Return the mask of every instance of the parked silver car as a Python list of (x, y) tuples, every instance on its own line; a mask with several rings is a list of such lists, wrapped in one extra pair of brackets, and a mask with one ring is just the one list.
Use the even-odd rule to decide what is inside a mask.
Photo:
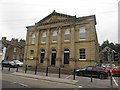
[(16, 65), (17, 66), (22, 67), (23, 66), (23, 62), (22, 62), (18, 60), (13, 60), (13, 61)]

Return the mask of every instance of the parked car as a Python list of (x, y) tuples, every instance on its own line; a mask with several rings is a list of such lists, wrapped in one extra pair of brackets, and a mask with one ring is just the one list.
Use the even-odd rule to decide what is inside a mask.
[(96, 77), (102, 79), (107, 79), (108, 75), (108, 73), (104, 68), (96, 66), (90, 66), (80, 69), (76, 70), (76, 75), (79, 76), (91, 76), (92, 74), (92, 77)]
[(108, 70), (108, 74), (110, 77), (111, 73), (110, 70), (112, 65), (112, 70), (117, 67), (115, 64), (102, 64), (101, 68), (102, 66), (107, 72)]
[(115, 67), (112, 71), (112, 75), (115, 76), (120, 77), (120, 67)]
[(17, 66), (22, 67), (23, 66), (23, 62), (22, 62), (18, 60), (13, 60), (13, 61), (16, 65)]
[(12, 67), (16, 67), (16, 65), (13, 61), (9, 60), (2, 60), (2, 62), (1, 63), (3, 67), (10, 67), (8, 66)]

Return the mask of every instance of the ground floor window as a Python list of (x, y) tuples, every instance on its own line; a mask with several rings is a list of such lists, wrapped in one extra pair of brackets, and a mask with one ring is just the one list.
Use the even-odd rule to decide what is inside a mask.
[(81, 49), (79, 49), (79, 53), (80, 57), (79, 59), (81, 60), (85, 60), (86, 58), (86, 53), (85, 55), (86, 50), (83, 48)]

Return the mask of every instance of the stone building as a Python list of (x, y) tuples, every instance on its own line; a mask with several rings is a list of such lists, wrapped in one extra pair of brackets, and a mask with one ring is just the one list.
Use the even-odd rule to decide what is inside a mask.
[(54, 10), (53, 12), (32, 26), (27, 26), (27, 32), (25, 49), (24, 62), (26, 65), (44, 67), (50, 66), (55, 67), (60, 67), (61, 65), (65, 67), (63, 68), (71, 68), (69, 69), (85, 67), (91, 65), (95, 65), (99, 57), (98, 52), (98, 42), (96, 30), (95, 26), (96, 24), (96, 20), (95, 15), (87, 16), (83, 17), (79, 17), (67, 15), (66, 14), (58, 13)]
[(16, 59), (22, 61), (23, 61), (24, 55), (25, 42), (26, 41), (21, 39), (19, 42), (18, 39), (11, 38), (13, 39), (11, 41), (7, 40), (6, 41), (6, 37), (2, 37), (2, 41), (1, 39), (3, 45), (4, 45), (5, 48), (6, 46), (6, 50), (4, 58), (5, 59), (11, 60)]
[[(116, 66), (118, 62), (119, 64), (120, 60), (120, 56), (118, 52), (111, 48), (107, 46), (101, 50), (99, 54), (100, 62), (103, 63), (110, 63), (111, 62), (116, 64)], [(110, 49), (110, 56), (109, 54), (110, 58), (108, 60), (108, 52)]]

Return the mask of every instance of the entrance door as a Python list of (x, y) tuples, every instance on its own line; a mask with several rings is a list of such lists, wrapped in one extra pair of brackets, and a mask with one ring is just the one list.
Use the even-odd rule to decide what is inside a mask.
[(55, 65), (56, 53), (52, 53), (51, 61), (51, 65)]
[(64, 64), (69, 64), (69, 53), (64, 53)]
[(54, 49), (52, 50), (51, 61), (51, 65), (55, 65), (56, 55), (56, 50)]
[(69, 64), (69, 49), (65, 49), (64, 52), (64, 64)]

